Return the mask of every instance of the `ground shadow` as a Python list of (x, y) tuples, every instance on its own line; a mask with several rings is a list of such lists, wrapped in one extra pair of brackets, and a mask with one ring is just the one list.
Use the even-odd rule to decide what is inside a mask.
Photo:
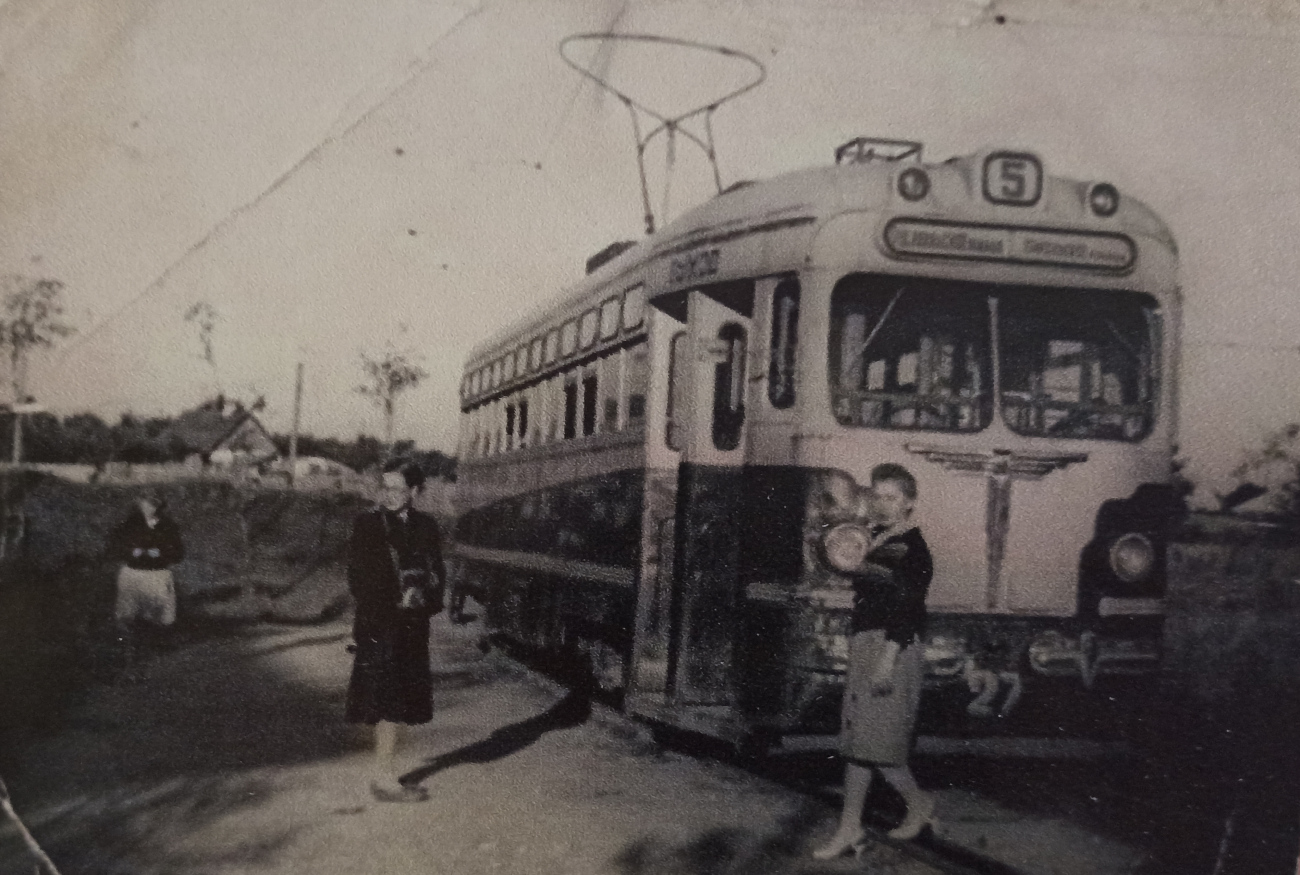
[(832, 816), (831, 810), (816, 800), (810, 799), (767, 831), (720, 827), (704, 831), (687, 841), (674, 843), (647, 836), (630, 844), (612, 861), (616, 871), (622, 875), (825, 875), (852, 870), (886, 873), (909, 871), (909, 858), (898, 849), (885, 844), (870, 844), (856, 861), (848, 857), (829, 861), (812, 860), (811, 851), (819, 840), (825, 838)]
[(574, 727), (585, 723), (591, 715), (591, 703), (589, 697), (580, 692), (571, 691), (555, 704), (542, 713), (494, 731), (486, 738), (428, 760), (426, 764), (411, 771), (402, 776), (403, 783), (417, 783), (456, 766), (490, 763), (512, 755), (532, 745), (546, 733)]
[[(343, 650), (346, 628), (339, 623), (319, 629), (245, 628), (218, 642), (188, 638), (173, 650), (147, 659), (142, 683), (94, 684), (59, 726), (37, 727), (10, 739), (2, 757), (13, 801), (64, 874), (85, 873), (120, 875), (137, 871), (196, 871), (233, 863), (248, 865), (266, 863), (293, 838), (280, 827), (248, 836), (239, 849), (182, 850), (184, 837), (275, 794), (295, 789), (273, 769), (335, 759), (364, 749), (367, 741), (343, 721), (347, 658)], [(0, 872), (26, 858), (22, 847), (0, 839)], [(306, 679), (295, 666), (318, 662), (325, 667)], [(293, 663), (282, 661), (292, 651), (306, 651)]]

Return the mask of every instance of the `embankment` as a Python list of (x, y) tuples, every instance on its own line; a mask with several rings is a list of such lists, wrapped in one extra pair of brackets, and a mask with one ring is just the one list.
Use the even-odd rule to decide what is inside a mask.
[[(116, 567), (104, 557), (106, 537), (141, 492), (141, 486), (79, 484), (28, 472), (0, 480), (6, 523), (5, 554), (0, 561), (0, 731), (36, 727), (53, 720), (92, 680), (112, 676), (113, 648), (111, 621)], [(175, 569), (179, 606), (178, 635), (182, 638), (208, 633), (212, 626), (260, 619), (304, 624), (339, 615), (348, 608), (342, 566), (351, 519), (366, 504), (359, 496), (343, 493), (252, 490), (221, 481), (196, 480), (150, 485), (149, 489), (162, 497), (181, 528), (187, 556)]]

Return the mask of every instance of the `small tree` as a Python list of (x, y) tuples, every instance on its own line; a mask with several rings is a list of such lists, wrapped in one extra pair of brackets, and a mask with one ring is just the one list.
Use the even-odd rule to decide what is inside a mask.
[(35, 348), (52, 346), (59, 340), (75, 333), (75, 328), (63, 320), (63, 283), (54, 279), (34, 278), (11, 274), (0, 280), (3, 289), (2, 314), (0, 318), (0, 347), (7, 347), (10, 366), (10, 381), (15, 404), (27, 398), (26, 379), (30, 353)]
[(384, 412), (384, 443), (387, 448), (392, 446), (397, 397), (407, 390), (415, 387), (429, 376), (412, 353), (399, 351), (390, 347), (379, 353), (361, 352), (361, 361), (366, 381), (355, 388), (358, 393), (368, 398)]
[(196, 325), (203, 358), (212, 371), (217, 393), (223, 393), (220, 373), (215, 355), (215, 330), (223, 318), (214, 306), (205, 300), (201, 300), (192, 305), (185, 313), (184, 321)]
[[(0, 280), (3, 291), (0, 316), (0, 347), (8, 347), (13, 404), (18, 405), (29, 400), (27, 390), (27, 369), (31, 351), (35, 348), (53, 346), (57, 341), (74, 333), (75, 328), (63, 320), (64, 308), (62, 299), (63, 283), (57, 280), (10, 274)], [(22, 459), (22, 414), (15, 406), (11, 452), (14, 463)]]
[(1271, 502), (1274, 512), (1293, 521), (1300, 521), (1300, 423), (1292, 423), (1267, 436), (1262, 448), (1249, 454), (1233, 473), (1243, 483), (1238, 489), (1252, 484), (1258, 490), (1257, 495), (1266, 490), (1272, 492)]

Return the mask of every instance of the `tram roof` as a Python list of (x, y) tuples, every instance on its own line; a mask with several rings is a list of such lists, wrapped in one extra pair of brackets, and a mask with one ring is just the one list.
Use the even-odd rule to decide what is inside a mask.
[[(641, 240), (534, 310), (473, 347), (466, 363), (470, 369), (481, 366), (524, 335), (539, 332), (583, 304), (622, 289), (627, 275), (654, 258), (691, 247), (693, 239), (703, 240), (752, 226), (769, 226), (794, 217), (819, 221), (845, 212), (897, 208), (901, 201), (893, 197), (894, 179), (907, 167), (920, 167), (929, 175), (934, 195), (946, 194), (943, 205), (910, 205), (898, 213), (919, 219), (955, 218), (971, 221), (1008, 222), (1005, 210), (980, 199), (984, 158), (1002, 150), (992, 148), (934, 163), (902, 161), (838, 164), (797, 170), (763, 180), (739, 182), (704, 203), (694, 207), (652, 235)], [(1041, 208), (1018, 224), (1041, 227), (1095, 225), (1100, 229), (1149, 237), (1177, 251), (1171, 231), (1151, 208), (1126, 194), (1120, 197), (1117, 213), (1101, 221), (1088, 212), (1088, 192), (1101, 180), (1080, 180), (1043, 173)], [(954, 193), (961, 197), (960, 205), (951, 199)]]

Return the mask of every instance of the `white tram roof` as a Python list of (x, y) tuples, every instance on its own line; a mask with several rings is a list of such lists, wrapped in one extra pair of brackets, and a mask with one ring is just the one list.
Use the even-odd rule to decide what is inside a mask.
[[(466, 374), (595, 306), (610, 295), (620, 293), (637, 281), (631, 275), (646, 262), (753, 229), (770, 229), (786, 223), (818, 223), (843, 212), (874, 210), (893, 211), (911, 218), (1008, 224), (1008, 208), (987, 202), (981, 195), (984, 161), (1005, 149), (989, 148), (940, 162), (882, 161), (830, 165), (795, 171), (760, 181), (741, 182), (680, 216), (655, 234), (640, 240), (544, 305), (472, 348), (466, 364)], [(1120, 232), (1149, 238), (1176, 253), (1174, 238), (1165, 223), (1146, 205), (1126, 195), (1119, 196), (1118, 211), (1103, 219), (1089, 211), (1089, 192), (1103, 183), (1052, 176), (1044, 170), (1038, 208), (1030, 213), (1015, 213), (1015, 226)], [(923, 169), (930, 180), (930, 192), (921, 203), (907, 203), (894, 194), (897, 176), (911, 166)]]

